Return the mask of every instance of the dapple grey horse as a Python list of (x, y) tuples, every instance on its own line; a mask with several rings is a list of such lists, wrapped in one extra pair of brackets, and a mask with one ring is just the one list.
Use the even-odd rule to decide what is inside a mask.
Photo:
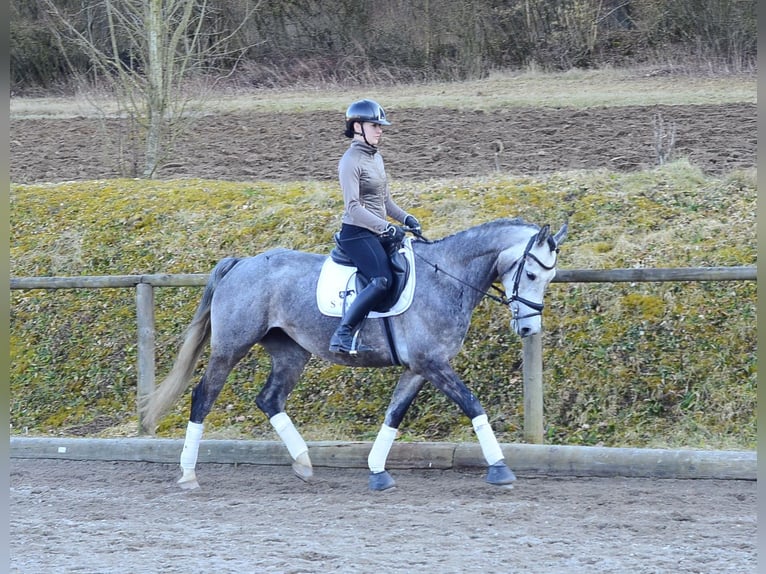
[[(178, 482), (183, 489), (199, 487), (195, 470), (204, 421), (234, 366), (258, 343), (271, 356), (271, 372), (256, 399), (257, 407), (265, 413), (294, 461), (293, 471), (307, 481), (313, 473), (307, 445), (285, 411), (286, 402), (312, 354), (336, 364), (360, 367), (387, 367), (398, 364), (404, 369), (396, 384), (380, 430), (368, 456), (370, 490), (384, 490), (396, 484), (384, 466), (403, 417), (426, 380), (454, 401), (471, 421), (488, 466), (486, 482), (507, 486), (515, 480), (479, 401), (449, 364), (462, 347), (475, 308), (486, 295), (509, 305), (513, 330), (522, 337), (540, 332), (544, 293), (555, 274), (559, 246), (568, 234), (566, 224), (553, 236), (548, 225), (542, 227), (517, 219), (499, 219), (467, 229), (435, 241), (413, 240), (416, 285), (412, 303), (406, 311), (386, 319), (389, 323), (385, 328), (382, 318), (367, 318), (363, 327), (364, 341), (375, 350), (354, 355), (331, 353), (327, 345), (340, 319), (321, 314), (316, 301), (316, 282), (327, 255), (277, 248), (252, 257), (222, 259), (212, 270), (197, 310), (186, 332), (171, 372), (140, 406), (144, 428), (152, 433), (163, 416), (189, 386), (198, 359), (209, 341), (211, 350), (206, 370), (192, 393), (190, 416), (180, 460), (182, 475)], [(493, 296), (487, 291), (495, 286), (504, 296)]]

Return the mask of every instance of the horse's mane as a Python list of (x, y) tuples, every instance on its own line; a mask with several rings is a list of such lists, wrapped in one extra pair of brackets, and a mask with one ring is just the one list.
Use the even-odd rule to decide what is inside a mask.
[(534, 224), (530, 223), (519, 217), (502, 218), (482, 223), (477, 225), (454, 233), (432, 242), (437, 243), (450, 239), (457, 236), (466, 237), (470, 237), (488, 235), (496, 235), (499, 229), (510, 227), (539, 227)]

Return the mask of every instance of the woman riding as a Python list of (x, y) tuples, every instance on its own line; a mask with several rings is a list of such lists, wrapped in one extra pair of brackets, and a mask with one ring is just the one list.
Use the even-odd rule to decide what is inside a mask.
[(364, 99), (352, 103), (347, 109), (345, 136), (352, 139), (350, 146), (340, 159), (338, 167), (339, 180), (344, 200), (344, 209), (338, 243), (369, 283), (356, 297), (344, 314), (330, 342), (330, 352), (347, 353), (373, 350), (367, 346), (354, 347), (353, 335), (358, 326), (372, 309), (384, 299), (392, 282), (388, 251), (403, 240), (405, 233), (403, 228), (388, 222), (388, 216), (419, 234), (420, 225), (417, 219), (400, 208), (391, 196), (383, 161), (377, 147), (382, 136), (383, 126), (389, 126), (384, 110), (376, 101)]

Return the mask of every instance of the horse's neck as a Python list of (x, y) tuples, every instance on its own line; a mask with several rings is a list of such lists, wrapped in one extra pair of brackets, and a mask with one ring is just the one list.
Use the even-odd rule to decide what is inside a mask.
[[(464, 292), (471, 301), (472, 306), (477, 305), (496, 278), (497, 269), (495, 268), (500, 252), (509, 247), (508, 235), (501, 233), (481, 233), (470, 230), (447, 237), (424, 249), (425, 258), (446, 273), (455, 277), (461, 282), (474, 288)], [(526, 241), (523, 237), (525, 232), (522, 227), (519, 232), (520, 241)]]

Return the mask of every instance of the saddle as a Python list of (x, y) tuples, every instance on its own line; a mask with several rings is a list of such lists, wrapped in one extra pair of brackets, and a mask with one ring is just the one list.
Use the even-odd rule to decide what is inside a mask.
[[(335, 239), (336, 244), (322, 266), (317, 286), (317, 301), (320, 311), (326, 315), (340, 317), (356, 295), (369, 283), (370, 279), (362, 275), (340, 245), (339, 246), (337, 233)], [(411, 304), (415, 286), (414, 267), (414, 257), (411, 244), (411, 238), (406, 238), (400, 248), (390, 250), (389, 255), (393, 281), (385, 298), (368, 314), (370, 318), (397, 315), (407, 310)]]

